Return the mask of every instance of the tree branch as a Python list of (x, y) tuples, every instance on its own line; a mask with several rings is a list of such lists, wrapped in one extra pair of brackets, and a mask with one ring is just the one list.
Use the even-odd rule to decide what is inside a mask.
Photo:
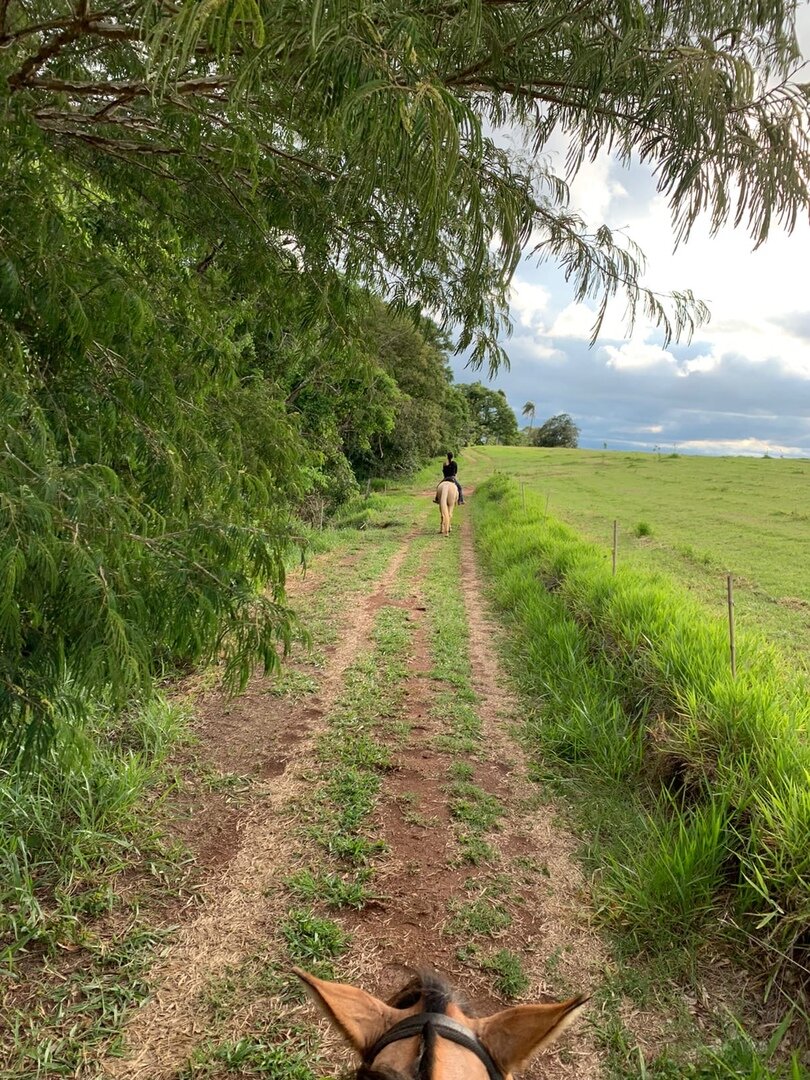
[(75, 130), (67, 127), (54, 127), (50, 129), (56, 134), (75, 138), (92, 146), (127, 154), (133, 153), (163, 156), (181, 156), (185, 153), (182, 148), (167, 147), (145, 142), (129, 141), (121, 139), (113, 139), (86, 131)]
[[(103, 97), (127, 95), (131, 97), (152, 95), (153, 89), (145, 82), (75, 82), (51, 77), (23, 78), (22, 71), (8, 80), (13, 89), (41, 89), (76, 96), (90, 96)], [(213, 95), (214, 91), (224, 89), (232, 85), (233, 79), (228, 76), (205, 76), (178, 83), (172, 90), (182, 95), (195, 95), (206, 96)]]

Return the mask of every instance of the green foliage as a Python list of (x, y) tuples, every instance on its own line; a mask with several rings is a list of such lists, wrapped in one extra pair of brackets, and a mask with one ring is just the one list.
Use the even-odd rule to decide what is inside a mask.
[(280, 928), (292, 960), (300, 964), (309, 964), (332, 960), (346, 950), (350, 938), (334, 921), (317, 916), (313, 911), (306, 909), (292, 909), (288, 913)]
[(141, 859), (144, 852), (155, 852), (156, 839), (139, 803), (160, 762), (182, 731), (183, 717), (177, 709), (157, 700), (123, 715), (97, 705), (83, 728), (63, 728), (39, 760), (36, 774), (18, 762), (0, 769), (0, 953), (9, 964), (18, 951), (36, 942), (45, 947), (81, 936), (83, 921), (110, 907), (105, 875)]
[(804, 684), (789, 676), (771, 646), (752, 635), (739, 635), (737, 679), (730, 676), (726, 629), (669, 584), (622, 568), (614, 578), (601, 550), (578, 539), (570, 529), (545, 516), (541, 499), (527, 492), (525, 514), (515, 483), (497, 476), (478, 490), (475, 509), (481, 550), (497, 572), (495, 595), (519, 632), (524, 688), (542, 701), (542, 710), (529, 720), (527, 730), (548, 755), (628, 784), (622, 801), (630, 811), (635, 803), (634, 786), (651, 774), (666, 790), (646, 828), (627, 838), (627, 850), (614, 857), (603, 882), (606, 906), (638, 939), (677, 940), (692, 921), (725, 912), (730, 895), (732, 912), (773, 965), (801, 957), (810, 911), (810, 757), (807, 740), (810, 718)]
[(513, 445), (519, 443), (519, 433), (517, 419), (507, 400), (503, 390), (493, 390), (478, 382), (470, 384), (460, 384), (459, 389), (466, 399), (469, 416), (469, 426), (467, 430), (466, 441), (472, 444), (490, 444)]
[(413, 472), (430, 458), (460, 444), (464, 438), (468, 424), (466, 401), (459, 389), (452, 385), (453, 376), (447, 360), (449, 340), (431, 321), (423, 317), (416, 323), (378, 303), (368, 320), (365, 341), (381, 368), (390, 377), (392, 419), (387, 429), (379, 432), (363, 447), (353, 449), (350, 442), (346, 449), (357, 476), (390, 476)]
[[(296, 632), (283, 592), (285, 554), (299, 532), (295, 514), (317, 524), (357, 491), (347, 458), (367, 475), (409, 468), (466, 429), (467, 413), (443, 370), (444, 340), (420, 315), (431, 310), (476, 365), (500, 363), (509, 281), (526, 242), (562, 268), (578, 299), (606, 301), (617, 292), (661, 326), (665, 340), (702, 322), (707, 310), (686, 291), (665, 299), (641, 287), (641, 253), (603, 227), (593, 232), (566, 207), (567, 185), (538, 161), (552, 130), (571, 136), (570, 171), (605, 147), (650, 163), (682, 237), (705, 207), (714, 225), (743, 220), (759, 242), (775, 219), (791, 226), (807, 198), (807, 90), (787, 80), (798, 58), (791, 2), (738, 3), (732, 20), (711, 4), (558, 8), (554, 3), (368, 5), (365, 0), (158, 4), (115, 0), (99, 12), (46, 0), (0, 2), (0, 420), (6, 433), (0, 458), (0, 740), (13, 757), (22, 745), (43, 747), (58, 722), (79, 722), (94, 694), (122, 704), (167, 669), (222, 658), (230, 686), (242, 686), (256, 663), (271, 669)], [(497, 146), (487, 131), (520, 128), (533, 152), (525, 162)], [(473, 417), (474, 439), (518, 441), (509, 407), (489, 432)], [(370, 294), (381, 293), (394, 307), (384, 312)]]
[(563, 413), (550, 418), (543, 423), (531, 436), (531, 444), (540, 447), (558, 447), (577, 448), (580, 431), (569, 414)]

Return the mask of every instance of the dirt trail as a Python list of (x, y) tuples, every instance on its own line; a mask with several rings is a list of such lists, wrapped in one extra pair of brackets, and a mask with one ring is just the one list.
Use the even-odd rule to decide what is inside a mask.
[[(245, 696), (226, 706), (215, 693), (201, 701), (201, 723), (225, 757), (216, 764), (238, 770), (252, 765), (263, 781), (236, 833), (231, 827), (219, 841), (224, 868), (210, 886), (198, 916), (185, 924), (151, 978), (158, 988), (153, 998), (134, 1015), (125, 1033), (128, 1057), (103, 1062), (104, 1077), (175, 1078), (206, 1034), (204, 1017), (198, 1019), (200, 998), (213, 980), (275, 936), (285, 911), (277, 884), (296, 865), (295, 809), (309, 790), (316, 740), (343, 690), (346, 670), (368, 643), (378, 611), (386, 605), (406, 609), (412, 634), (400, 716), (410, 726), (407, 740), (395, 747), (394, 768), (387, 773), (376, 813), (376, 829), (389, 846), (375, 876), (374, 890), (379, 899), (360, 911), (339, 916), (355, 940), (349, 963), (351, 980), (384, 997), (403, 983), (406, 969), (429, 965), (445, 973), (476, 1010), (487, 1014), (503, 1006), (478, 959), (500, 948), (519, 954), (530, 986), (520, 1000), (558, 998), (594, 987), (606, 958), (588, 921), (585, 883), (573, 860), (574, 841), (538, 801), (536, 787), (527, 779), (524, 753), (508, 732), (519, 706), (506, 689), (495, 646), (496, 631), (487, 618), (467, 520), (449, 541), (436, 536), (432, 545), (460, 544), (473, 683), (484, 738), (469, 760), (477, 785), (501, 802), (504, 814), (492, 837), (496, 862), (472, 866), (460, 859), (456, 828), (448, 798), (448, 780), (459, 757), (441, 746), (447, 727), (440, 705), (447, 687), (432, 676), (430, 617), (423, 589), (432, 548), (428, 542), (423, 565), (402, 582), (396, 580), (417, 533), (407, 535), (370, 593), (344, 611), (341, 639), (320, 676), (317, 695), (297, 701), (273, 701), (264, 680), (255, 680)], [(523, 1075), (528, 1078), (599, 1077), (599, 1059), (585, 1025)], [(512, 923), (465, 953), (464, 932), (453, 928), (452, 914), (464, 898), (493, 895)], [(228, 1029), (242, 1035), (251, 1031), (250, 1009), (232, 1019)], [(335, 1040), (327, 1036), (329, 1064), (350, 1060)], [(204, 818), (194, 828), (213, 824)]]
[[(409, 536), (397, 550), (373, 591), (362, 603), (352, 605), (345, 613), (341, 640), (327, 662), (317, 697), (300, 706), (285, 703), (284, 731), (295, 730), (298, 745), (286, 748), (289, 756), (284, 772), (269, 781), (241, 827), (236, 854), (212, 890), (199, 916), (183, 927), (165, 959), (151, 975), (158, 988), (153, 998), (134, 1015), (126, 1030), (127, 1058), (109, 1058), (102, 1065), (102, 1075), (109, 1077), (145, 1077), (156, 1080), (175, 1076), (201, 1037), (195, 1018), (200, 994), (211, 979), (249, 953), (275, 932), (278, 917), (267, 894), (286, 869), (291, 851), (289, 814), (282, 812), (297, 802), (307, 790), (307, 772), (314, 757), (314, 742), (322, 728), (322, 719), (334, 705), (343, 685), (343, 675), (368, 635), (381, 597), (395, 577), (409, 548)], [(270, 680), (256, 679), (237, 705), (228, 726), (239, 735), (239, 745), (261, 755), (264, 743), (278, 738), (279, 711), (266, 696)], [(249, 729), (242, 721), (249, 716)]]
[[(537, 802), (537, 789), (527, 778), (523, 752), (507, 731), (517, 712), (517, 704), (505, 688), (495, 649), (495, 629), (487, 620), (468, 519), (451, 542), (462, 544), (463, 592), (470, 633), (470, 652), (485, 750), (474, 754), (475, 783), (502, 802), (506, 813), (492, 839), (500, 856), (495, 866), (471, 866), (460, 861), (448, 803), (448, 775), (455, 757), (439, 748), (447, 725), (435, 708), (436, 688), (430, 677), (431, 662), (426, 607), (418, 574), (406, 599), (415, 626), (402, 716), (412, 725), (408, 742), (399, 752), (380, 807), (379, 828), (390, 852), (376, 879), (385, 901), (344, 920), (364, 946), (362, 958), (352, 966), (356, 982), (384, 997), (400, 987), (409, 970), (425, 965), (447, 976), (476, 1013), (487, 1014), (505, 1006), (493, 992), (491, 980), (477, 965), (458, 958), (464, 944), (452, 929), (451, 910), (466, 897), (485, 896), (508, 875), (512, 895), (498, 902), (512, 919), (511, 926), (480, 946), (482, 953), (507, 948), (521, 955), (531, 986), (521, 1000), (553, 1000), (594, 987), (604, 958), (598, 939), (583, 914), (587, 902), (583, 878), (572, 857), (575, 841)], [(553, 1079), (575, 1076), (589, 1080), (600, 1075), (598, 1055), (585, 1028), (581, 1027), (521, 1074), (526, 1080)], [(516, 868), (516, 862), (537, 861), (539, 871)]]

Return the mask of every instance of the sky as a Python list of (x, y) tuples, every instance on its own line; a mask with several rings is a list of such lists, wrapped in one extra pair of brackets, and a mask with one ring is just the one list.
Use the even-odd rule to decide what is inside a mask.
[[(790, 236), (775, 230), (757, 251), (744, 229), (725, 228), (711, 238), (707, 222), (699, 222), (687, 242), (674, 251), (670, 213), (647, 168), (637, 163), (627, 168), (605, 154), (584, 165), (571, 186), (571, 207), (595, 226), (603, 222), (639, 243), (648, 261), (643, 283), (663, 292), (687, 287), (710, 306), (711, 318), (688, 343), (662, 347), (660, 332), (642, 322), (628, 338), (620, 304), (609, 312), (595, 346), (589, 347), (596, 305), (574, 302), (572, 291), (554, 265), (524, 260), (514, 278), (511, 301), (512, 335), (502, 341), (511, 364), (493, 379), (466, 369), (463, 357), (452, 361), (457, 382), (480, 380), (505, 392), (522, 425), (521, 409), (527, 400), (536, 404), (536, 423), (562, 412), (570, 413), (581, 430), (580, 446), (624, 450), (676, 449), (683, 453), (810, 456), (810, 222), (803, 220)], [(810, 5), (802, 6), (797, 26), (804, 56), (810, 56)], [(562, 141), (549, 149), (562, 172)]]

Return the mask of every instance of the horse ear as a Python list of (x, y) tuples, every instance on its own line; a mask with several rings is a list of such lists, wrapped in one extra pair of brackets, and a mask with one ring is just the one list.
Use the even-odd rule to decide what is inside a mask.
[(292, 968), (294, 974), (303, 981), (314, 1001), (354, 1049), (361, 1054), (372, 1045), (392, 1026), (401, 1018), (402, 1013), (362, 990), (346, 984), (324, 981), (298, 968)]
[(522, 1067), (530, 1057), (556, 1040), (580, 1013), (588, 999), (584, 994), (564, 1002), (544, 1005), (523, 1005), (510, 1008), (488, 1017), (470, 1022), (474, 1030), (495, 1061), (505, 1074)]

